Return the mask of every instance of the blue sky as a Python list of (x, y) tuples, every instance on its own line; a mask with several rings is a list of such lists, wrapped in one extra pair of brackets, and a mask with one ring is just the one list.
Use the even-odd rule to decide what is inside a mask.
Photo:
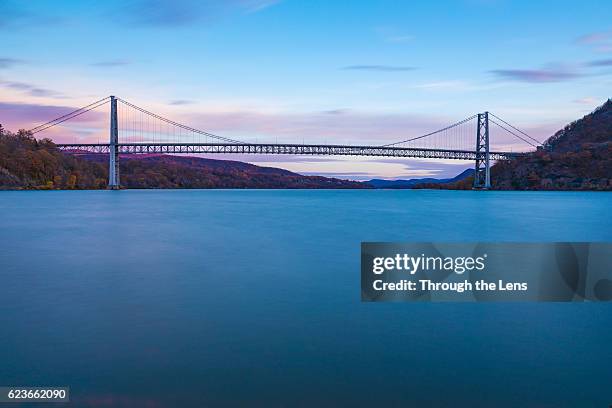
[[(0, 1), (0, 123), (9, 128), (31, 127), (70, 107), (81, 106), (111, 93), (189, 125), (243, 140), (328, 143), (386, 143), (421, 134), (484, 110), (490, 110), (542, 140), (566, 123), (584, 115), (612, 95), (612, 8), (608, 1), (535, 1), (474, 0), (429, 2), (252, 0), (194, 1), (133, 0), (129, 1)], [(471, 163), (400, 160), (269, 157), (239, 157), (259, 164), (266, 163), (296, 171), (356, 178), (439, 176), (453, 175)], [(94, 135), (74, 135), (69, 127), (50, 133), (55, 138), (90, 138)], [(101, 122), (100, 134), (108, 133)], [(503, 140), (504, 147), (514, 142)]]

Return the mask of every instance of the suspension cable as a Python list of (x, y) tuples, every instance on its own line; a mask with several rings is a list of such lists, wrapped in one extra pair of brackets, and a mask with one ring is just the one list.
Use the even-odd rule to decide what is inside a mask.
[(97, 108), (107, 103), (110, 97), (107, 97), (100, 100), (68, 113), (52, 120), (37, 126), (28, 131), (34, 134), (40, 132), (61, 123), (78, 116), (89, 111)]
[(514, 136), (531, 145), (532, 146), (537, 148), (537, 145), (536, 145), (522, 137), (513, 132), (502, 125), (498, 123), (494, 120), (492, 119), (490, 119), (488, 120)]
[(420, 139), (442, 132), (460, 125), (469, 121), (475, 118), (478, 115), (474, 115), (472, 116), (467, 118), (463, 120), (450, 125), (446, 127), (427, 134), (412, 138), (397, 142), (384, 145), (380, 146), (383, 147), (388, 147), (393, 146), (404, 143)]
[(146, 110), (130, 103), (120, 98), (116, 98), (120, 101), (130, 107), (148, 115), (164, 122), (192, 132), (213, 138), (227, 142), (239, 144), (244, 144), (244, 142), (220, 136), (207, 132), (184, 125), (161, 116)]
[(494, 114), (490, 112), (489, 111), (490, 115), (491, 115), (499, 120), (508, 126), (524, 135), (525, 136), (534, 141), (540, 145), (544, 144), (543, 143), (536, 139), (532, 137), (523, 131), (517, 128), (499, 117)]

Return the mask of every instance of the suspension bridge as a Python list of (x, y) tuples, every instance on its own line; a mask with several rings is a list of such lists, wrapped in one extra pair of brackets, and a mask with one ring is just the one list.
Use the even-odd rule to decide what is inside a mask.
[(540, 147), (542, 143), (490, 112), (479, 113), (432, 132), (383, 145), (298, 144), (284, 143), (250, 143), (221, 136), (179, 123), (147, 110), (115, 96), (109, 96), (30, 129), (31, 134), (39, 133), (106, 105), (110, 103), (110, 135), (108, 143), (61, 143), (56, 145), (60, 150), (71, 153), (100, 153), (109, 155), (109, 189), (120, 189), (119, 155), (138, 154), (259, 154), (312, 155), (365, 156), (435, 159), (470, 160), (475, 161), (474, 189), (488, 189), (491, 185), (490, 167), (492, 161), (513, 159), (526, 153), (491, 149), (492, 124), (496, 130), (521, 140), (532, 148)]

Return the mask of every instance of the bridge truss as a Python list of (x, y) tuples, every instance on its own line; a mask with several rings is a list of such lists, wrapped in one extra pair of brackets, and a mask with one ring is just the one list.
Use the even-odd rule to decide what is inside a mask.
[[(196, 143), (129, 143), (118, 145), (118, 154), (255, 154), (304, 155), (364, 156), (434, 159), (476, 160), (479, 155), (476, 151), (396, 147), (373, 146), (286, 144), (274, 144), (244, 143), (238, 144), (204, 143), (200, 144)], [(111, 148), (111, 144), (57, 144), (58, 149), (71, 153), (99, 153), (108, 154)], [(490, 160), (508, 160), (524, 154), (515, 152), (489, 152)]]

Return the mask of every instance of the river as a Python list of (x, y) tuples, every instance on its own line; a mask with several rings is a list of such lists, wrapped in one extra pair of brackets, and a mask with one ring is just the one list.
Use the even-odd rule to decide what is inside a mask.
[(57, 385), (70, 387), (73, 406), (275, 406), (358, 405), (509, 407), (519, 406), (558, 407), (607, 406), (612, 404), (612, 306), (608, 303), (360, 303), (360, 241), (612, 241), (612, 194), (580, 192), (524, 192), (340, 190), (133, 190), (129, 191), (33, 191), (0, 192), (0, 385), (13, 386)]

